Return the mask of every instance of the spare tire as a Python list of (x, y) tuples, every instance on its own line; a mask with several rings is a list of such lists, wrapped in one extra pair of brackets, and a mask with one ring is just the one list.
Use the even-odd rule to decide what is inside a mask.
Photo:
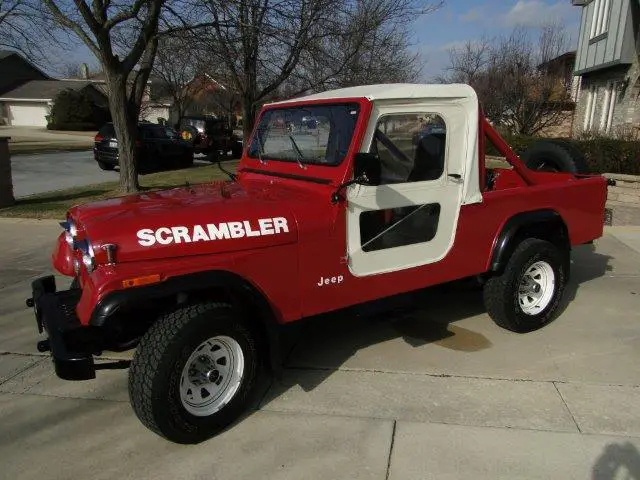
[(192, 125), (187, 125), (180, 130), (180, 137), (185, 141), (191, 145), (194, 144), (199, 134), (198, 130)]
[(527, 167), (533, 170), (556, 172), (564, 172), (578, 174), (585, 174), (589, 173), (588, 165), (584, 156), (575, 146), (566, 141), (551, 139), (546, 140), (540, 140), (524, 151), (520, 157)]

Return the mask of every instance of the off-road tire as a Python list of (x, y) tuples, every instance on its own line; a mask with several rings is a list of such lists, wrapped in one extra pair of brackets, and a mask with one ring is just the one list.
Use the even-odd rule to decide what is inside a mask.
[(101, 161), (97, 161), (97, 163), (100, 169), (106, 171), (111, 171), (115, 169), (115, 165), (111, 164)]
[[(161, 316), (141, 339), (130, 366), (128, 385), (130, 402), (136, 415), (144, 425), (154, 432), (173, 442), (184, 444), (198, 443), (211, 437), (231, 424), (247, 409), (255, 393), (258, 362), (257, 340), (252, 332), (231, 306), (220, 303), (200, 303), (181, 308)], [(244, 358), (244, 371), (239, 388), (229, 402), (217, 412), (205, 417), (192, 415), (184, 407), (180, 398), (180, 379), (185, 364), (197, 346), (206, 340), (217, 335), (230, 337), (240, 344)]]
[(550, 171), (580, 174), (588, 174), (589, 170), (587, 162), (583, 154), (576, 147), (565, 141), (554, 139), (537, 141), (522, 153), (520, 157), (527, 167), (533, 170)]
[[(503, 271), (499, 274), (491, 277), (486, 281), (483, 291), (484, 304), (490, 316), (496, 324), (508, 330), (520, 333), (530, 332), (539, 329), (553, 320), (561, 300), (568, 275), (569, 263), (566, 259), (570, 252), (564, 252), (550, 242), (533, 238), (529, 238), (521, 242), (515, 249)], [(553, 294), (547, 306), (537, 314), (533, 315), (526, 314), (521, 307), (519, 300), (519, 291), (521, 279), (529, 267), (539, 261), (545, 262), (551, 267), (555, 276), (555, 282)]]
[(235, 159), (239, 159), (242, 157), (243, 151), (243, 147), (241, 144), (237, 144), (233, 146), (232, 151), (232, 158)]

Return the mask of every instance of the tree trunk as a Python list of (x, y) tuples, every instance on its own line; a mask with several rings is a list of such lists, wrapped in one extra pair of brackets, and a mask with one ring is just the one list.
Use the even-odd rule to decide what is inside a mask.
[(243, 132), (244, 144), (247, 145), (253, 126), (257, 112), (254, 101), (252, 96), (245, 94), (243, 97)]
[(12, 205), (15, 201), (13, 193), (10, 153), (8, 143), (9, 137), (0, 137), (0, 207), (4, 207)]
[(120, 190), (124, 193), (133, 193), (139, 190), (137, 162), (135, 144), (137, 137), (137, 119), (135, 114), (130, 107), (128, 100), (126, 86), (126, 77), (122, 75), (116, 75), (115, 78), (107, 78), (109, 90), (109, 105), (116, 136), (118, 141), (119, 160), (120, 172)]

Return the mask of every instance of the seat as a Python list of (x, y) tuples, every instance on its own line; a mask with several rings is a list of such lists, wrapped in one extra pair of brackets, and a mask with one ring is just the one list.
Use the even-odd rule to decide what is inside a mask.
[(407, 180), (409, 182), (415, 182), (433, 180), (438, 179), (442, 174), (444, 170), (444, 155), (445, 139), (444, 135), (434, 134), (428, 134), (421, 138), (417, 145), (414, 157), (414, 164)]

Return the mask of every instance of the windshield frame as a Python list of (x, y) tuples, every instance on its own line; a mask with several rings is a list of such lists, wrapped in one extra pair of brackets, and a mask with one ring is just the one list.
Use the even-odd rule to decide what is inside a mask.
[[(311, 166), (335, 168), (342, 165), (349, 154), (358, 131), (358, 126), (362, 116), (367, 113), (359, 99), (341, 99), (327, 102), (307, 102), (278, 105), (264, 109), (258, 118), (246, 149), (246, 154), (249, 159), (259, 161), (263, 164), (273, 161), (285, 164), (301, 164), (305, 167)], [(312, 158), (301, 158), (294, 152), (291, 158), (271, 155), (264, 151), (265, 139), (260, 139), (270, 130), (260, 128), (265, 116), (271, 115), (275, 112), (281, 112), (289, 110), (301, 112), (311, 110), (303, 116), (310, 116), (315, 109), (324, 108), (329, 109), (333, 107), (342, 107), (356, 111), (353, 119), (351, 131), (348, 142), (341, 146), (343, 151), (338, 160), (328, 161), (316, 161)], [(326, 159), (330, 141), (335, 132), (330, 132), (325, 153)], [(285, 130), (285, 139), (291, 133)]]

